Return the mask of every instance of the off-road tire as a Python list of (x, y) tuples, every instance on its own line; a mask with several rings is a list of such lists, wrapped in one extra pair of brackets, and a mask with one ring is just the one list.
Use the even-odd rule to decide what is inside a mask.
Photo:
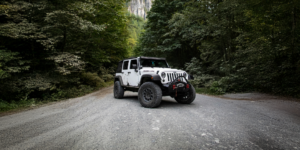
[(123, 98), (124, 94), (124, 88), (121, 86), (120, 81), (116, 81), (114, 84), (114, 97), (118, 99), (119, 99)]
[(160, 87), (156, 84), (152, 82), (147, 82), (143, 84), (142, 84), (138, 92), (138, 99), (140, 103), (143, 107), (152, 108), (158, 107), (160, 105), (162, 98), (162, 91)]
[(187, 96), (179, 96), (175, 97), (175, 99), (178, 103), (185, 104), (189, 104), (193, 102), (196, 96), (196, 93), (194, 88), (191, 84), (190, 87), (190, 89), (187, 94)]

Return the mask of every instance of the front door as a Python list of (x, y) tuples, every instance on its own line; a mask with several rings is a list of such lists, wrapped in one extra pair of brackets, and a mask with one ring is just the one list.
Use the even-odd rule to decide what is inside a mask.
[(134, 87), (138, 86), (140, 76), (139, 78), (139, 75), (138, 71), (135, 70), (138, 70), (133, 68), (134, 63), (136, 67), (137, 65), (137, 59), (132, 59), (130, 62), (129, 68), (128, 71), (128, 82), (130, 86), (136, 86)]

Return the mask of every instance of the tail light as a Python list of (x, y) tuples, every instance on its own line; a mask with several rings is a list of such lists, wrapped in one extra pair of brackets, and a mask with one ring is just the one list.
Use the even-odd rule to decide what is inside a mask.
[(189, 88), (189, 84), (186, 84), (186, 88), (188, 89)]
[(175, 83), (173, 86), (173, 90), (176, 88)]

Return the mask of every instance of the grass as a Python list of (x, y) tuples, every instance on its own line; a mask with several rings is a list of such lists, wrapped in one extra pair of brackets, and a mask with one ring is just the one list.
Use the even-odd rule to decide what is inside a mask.
[(8, 111), (10, 110), (14, 110), (20, 108), (24, 108), (29, 107), (36, 106), (37, 102), (35, 99), (30, 99), (28, 100), (22, 100), (15, 102), (17, 101), (13, 101), (9, 103), (5, 101), (1, 100), (0, 101), (0, 112)]
[(54, 93), (50, 96), (43, 99), (39, 100), (33, 98), (29, 99), (26, 99), (18, 101), (7, 102), (0, 99), (0, 112), (16, 111), (28, 108), (34, 107), (51, 102), (56, 101), (61, 101), (66, 99), (78, 97), (91, 93), (100, 89), (106, 87), (113, 85), (114, 81), (107, 81), (103, 86), (94, 88), (89, 87), (85, 86), (79, 89), (74, 88), (63, 90), (58, 90), (58, 92)]
[(213, 91), (208, 88), (196, 88), (195, 91), (196, 89), (196, 93), (200, 94), (213, 95), (224, 95), (220, 93), (218, 93)]

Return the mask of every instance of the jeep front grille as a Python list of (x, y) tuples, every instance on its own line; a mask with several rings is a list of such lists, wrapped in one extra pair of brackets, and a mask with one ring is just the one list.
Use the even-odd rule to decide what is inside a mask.
[[(167, 73), (167, 81), (170, 82), (174, 81), (178, 76), (183, 76), (183, 73), (175, 73), (177, 74), (173, 73)], [(184, 82), (187, 82), (182, 78), (184, 77), (180, 77), (179, 79)]]

